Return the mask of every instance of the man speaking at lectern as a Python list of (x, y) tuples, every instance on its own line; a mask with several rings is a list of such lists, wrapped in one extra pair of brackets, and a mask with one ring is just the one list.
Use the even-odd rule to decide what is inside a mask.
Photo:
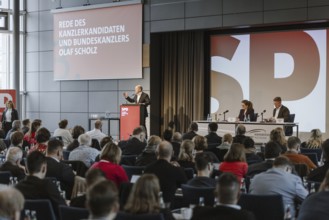
[[(148, 118), (147, 106), (150, 105), (150, 100), (149, 95), (143, 92), (143, 87), (140, 85), (136, 85), (135, 88), (135, 92), (133, 98), (130, 97), (127, 92), (124, 92), (123, 95), (127, 101), (131, 102), (129, 103), (134, 103), (142, 105), (145, 105), (144, 112), (144, 119), (146, 119), (147, 116)], [(146, 130), (145, 120), (140, 123), (144, 123), (142, 124), (145, 128)]]

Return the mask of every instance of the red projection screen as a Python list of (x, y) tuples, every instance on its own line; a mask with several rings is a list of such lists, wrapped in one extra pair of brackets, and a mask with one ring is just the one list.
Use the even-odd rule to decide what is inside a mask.
[(53, 11), (54, 19), (54, 80), (82, 80), (113, 79), (142, 78), (142, 4), (137, 3), (126, 5), (118, 4), (109, 4), (84, 7), (80, 7), (76, 10), (69, 10), (61, 9)]

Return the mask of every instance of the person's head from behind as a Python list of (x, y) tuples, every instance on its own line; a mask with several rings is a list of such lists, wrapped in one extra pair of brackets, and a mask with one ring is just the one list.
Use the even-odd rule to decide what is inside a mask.
[(192, 122), (189, 127), (189, 130), (192, 131), (197, 132), (198, 130), (198, 124), (194, 122)]
[(63, 157), (63, 146), (64, 146), (62, 141), (55, 139), (53, 139), (48, 142), (48, 143), (46, 151), (46, 155), (49, 156), (57, 158), (59, 160), (61, 160)]
[(136, 127), (133, 131), (132, 137), (133, 135), (133, 137), (138, 139), (139, 141), (143, 142), (145, 138), (145, 134), (142, 128), (139, 126), (140, 127)]
[(243, 144), (245, 148), (246, 149), (255, 149), (255, 143), (253, 139), (249, 137), (248, 137), (244, 139)]
[(36, 139), (37, 143), (44, 143), (48, 142), (51, 136), (51, 135), (48, 129), (43, 127), (39, 129), (38, 129), (36, 133)]
[(276, 97), (273, 99), (273, 103), (275, 107), (276, 108), (282, 107), (281, 106), (282, 101), (281, 97)]
[(23, 121), (22, 119), (22, 123), (23, 127), (28, 127), (29, 129), (30, 125), (30, 122), (31, 124), (30, 119), (24, 119)]
[(208, 124), (208, 131), (209, 133), (212, 132), (216, 133), (218, 129), (218, 124), (214, 122), (212, 122)]
[(185, 140), (181, 143), (179, 155), (178, 158), (178, 160), (185, 161), (193, 161), (193, 151), (195, 147), (194, 142), (190, 140)]
[(236, 129), (236, 135), (245, 135), (246, 131), (246, 129), (244, 125), (240, 124), (239, 124)]
[(10, 147), (7, 152), (6, 155), (6, 161), (7, 161), (14, 165), (18, 165), (21, 161), (22, 160), (23, 154), (22, 150), (18, 147)]
[(66, 119), (61, 120), (58, 124), (59, 128), (64, 129), (66, 128), (68, 124), (68, 120)]
[(324, 141), (322, 145), (323, 157), (324, 160), (328, 162), (329, 162), (329, 139), (328, 139)]
[(216, 185), (216, 194), (217, 192), (218, 201), (222, 204), (231, 205), (229, 204), (233, 205), (237, 204), (238, 199), (240, 194), (240, 183), (235, 175), (229, 172), (224, 172), (219, 178)]
[(86, 199), (87, 206), (90, 213), (91, 220), (92, 219), (97, 219), (101, 218), (108, 219), (114, 219), (116, 214), (119, 210), (119, 200), (118, 191), (116, 185), (111, 181), (107, 180), (103, 180), (95, 183), (87, 190)]
[(36, 176), (37, 176), (42, 179), (45, 177), (47, 169), (47, 164), (46, 157), (45, 155), (38, 151), (34, 151), (30, 153), (27, 158), (27, 168), (29, 175)]
[(172, 156), (173, 150), (173, 148), (170, 142), (164, 141), (163, 141), (157, 146), (156, 153), (158, 159), (163, 159), (168, 161), (169, 163), (170, 161)]
[(206, 138), (203, 136), (198, 135), (196, 136), (191, 140), (194, 142), (195, 146), (195, 150), (198, 151), (202, 151), (206, 150), (208, 146), (207, 142), (207, 138)]
[(224, 134), (223, 138), (223, 142), (225, 142), (229, 144), (232, 144), (233, 140), (233, 138), (231, 134), (229, 133), (225, 133), (227, 134)]
[(207, 154), (202, 153), (198, 155), (197, 155), (195, 159), (195, 165), (198, 175), (199, 176), (203, 176), (210, 177), (210, 176), (213, 171), (213, 166), (212, 161), (209, 155)]
[(234, 143), (233, 143), (228, 151), (225, 155), (224, 157), (224, 161), (229, 162), (246, 162), (246, 159), (244, 150), (244, 146), (242, 144)]
[(102, 170), (98, 169), (89, 169), (86, 173), (85, 175), (87, 188), (91, 187), (91, 186), (97, 182), (105, 180), (107, 180), (106, 177), (106, 176)]
[(100, 148), (103, 149), (106, 144), (112, 142), (113, 142), (113, 138), (111, 136), (107, 136), (103, 138), (102, 137), (100, 144)]
[(14, 120), (12, 123), (12, 129), (16, 131), (18, 131), (21, 127), (21, 121), (19, 120)]
[(92, 140), (92, 138), (87, 134), (82, 134), (78, 137), (78, 141), (80, 145), (89, 146), (91, 146)]
[(24, 206), (24, 198), (21, 192), (18, 190), (14, 188), (10, 187), (5, 187), (0, 189), (0, 219), (2, 219), (19, 220), (20, 218), (21, 211), (23, 210)]
[(115, 164), (119, 164), (120, 162), (121, 157), (122, 153), (121, 150), (115, 143), (111, 142), (107, 144), (106, 144), (102, 150), (101, 155), (100, 153), (100, 158), (101, 160), (105, 160)]
[(72, 131), (72, 138), (74, 139), (78, 139), (78, 138), (80, 135), (85, 133), (85, 129), (81, 126), (80, 125), (76, 125), (76, 127), (75, 125)]
[(22, 146), (23, 143), (24, 135), (23, 133), (19, 131), (16, 131), (12, 133), (10, 137), (12, 147), (13, 146)]
[(135, 88), (135, 93), (136, 95), (141, 92), (143, 91), (143, 87), (140, 85), (136, 85)]
[(309, 140), (307, 141), (308, 147), (312, 148), (316, 148), (321, 147), (322, 143), (323, 143), (322, 136), (322, 131), (321, 133), (320, 129), (313, 129), (312, 128), (311, 133)]
[(155, 135), (153, 135), (149, 137), (147, 143), (146, 149), (149, 151), (155, 152), (157, 147), (161, 142), (162, 141), (160, 137)]
[(280, 127), (278, 127), (274, 129), (270, 132), (270, 139), (271, 141), (275, 141), (281, 144), (285, 143), (286, 141), (285, 139), (285, 135), (283, 129)]
[(175, 132), (172, 137), (172, 141), (175, 142), (181, 142), (182, 140), (182, 134), (179, 132)]
[(39, 129), (41, 125), (41, 121), (39, 120), (34, 120), (31, 125), (30, 133), (34, 133)]
[(292, 150), (299, 151), (301, 142), (299, 138), (294, 136), (290, 136), (292, 137), (289, 137), (287, 142), (289, 150)]
[(171, 141), (173, 135), (173, 131), (168, 129), (166, 129), (163, 134), (163, 139), (167, 141)]
[(272, 141), (268, 141), (270, 142), (266, 143), (264, 151), (264, 157), (267, 159), (273, 159), (279, 157), (282, 151), (281, 147), (280, 146), (277, 142)]
[(100, 129), (98, 130), (102, 129), (102, 121), (100, 120), (96, 120), (94, 124), (95, 129)]
[(280, 156), (276, 158), (273, 163), (273, 167), (279, 169), (283, 170), (283, 171), (291, 173), (292, 171), (292, 169), (293, 165), (289, 159), (290, 158), (288, 158), (284, 156)]
[(153, 174), (143, 174), (137, 181), (134, 185), (130, 194), (126, 205), (124, 209), (128, 212), (131, 213), (158, 213), (160, 210), (159, 197), (160, 187), (158, 178)]

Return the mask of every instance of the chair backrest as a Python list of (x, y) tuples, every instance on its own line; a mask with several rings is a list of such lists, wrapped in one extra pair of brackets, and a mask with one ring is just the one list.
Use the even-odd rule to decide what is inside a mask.
[(0, 171), (0, 184), (4, 184), (9, 185), (10, 181), (10, 177), (12, 176), (10, 171)]
[(257, 114), (256, 112), (251, 120), (252, 122), (256, 122), (258, 117), (258, 112)]
[(62, 206), (59, 206), (59, 215), (61, 220), (71, 220), (78, 219), (76, 220), (84, 219), (88, 219), (89, 213), (89, 211), (88, 210), (84, 208), (80, 208), (64, 206), (60, 205)]
[(295, 170), (299, 177), (300, 176), (303, 180), (303, 177), (307, 176), (309, 171), (309, 170), (306, 164), (302, 163), (298, 164), (294, 164), (294, 166)]
[(134, 166), (136, 161), (136, 159), (138, 155), (122, 155), (121, 158), (120, 164), (123, 165), (123, 164), (125, 165)]
[(46, 200), (25, 200), (24, 208), (21, 213), (21, 219), (24, 219), (25, 211), (25, 210), (36, 211), (36, 215), (37, 219), (43, 219), (52, 220), (56, 220), (55, 214), (51, 204), (49, 200), (45, 199)]
[(188, 180), (192, 179), (194, 176), (194, 169), (192, 168), (184, 168), (184, 171), (186, 176)]
[(122, 165), (122, 166), (126, 173), (130, 181), (132, 179), (130, 178), (134, 175), (142, 175), (144, 172), (145, 166), (134, 166)]
[(295, 118), (295, 114), (289, 114), (289, 122), (294, 122)]
[(302, 148), (301, 146), (300, 151), (302, 154), (307, 153), (315, 153), (317, 154), (317, 158), (319, 162), (321, 159), (322, 153), (322, 149), (320, 148), (314, 149), (306, 148)]
[(316, 153), (301, 153), (306, 156), (317, 166), (318, 166), (318, 158)]
[(78, 176), (85, 177), (85, 173), (87, 172), (88, 168), (82, 161), (74, 160), (69, 160), (67, 161), (63, 161), (64, 163), (69, 164), (72, 168), (77, 174)]
[(183, 204), (188, 207), (191, 203), (192, 204), (198, 205), (200, 197), (203, 197), (206, 206), (213, 206), (214, 202), (215, 194), (214, 195), (215, 188), (211, 187), (194, 187), (184, 184), (181, 185), (183, 196)]
[(164, 220), (164, 218), (162, 214), (161, 213), (157, 214), (131, 214), (123, 212), (119, 212), (116, 217), (116, 220)]
[(238, 204), (243, 208), (241, 209), (245, 209), (254, 213), (256, 220), (274, 220), (283, 219), (284, 215), (284, 206), (283, 202), (282, 197), (281, 195), (257, 195), (245, 194), (241, 194)]
[(70, 152), (72, 151), (63, 150), (63, 158), (64, 160), (68, 160), (69, 158)]

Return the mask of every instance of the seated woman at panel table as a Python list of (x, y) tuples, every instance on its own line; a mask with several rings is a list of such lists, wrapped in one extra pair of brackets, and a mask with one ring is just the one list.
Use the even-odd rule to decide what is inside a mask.
[(255, 118), (253, 106), (252, 102), (247, 100), (242, 100), (241, 103), (242, 108), (239, 113), (239, 115), (238, 117), (239, 121), (255, 121)]

